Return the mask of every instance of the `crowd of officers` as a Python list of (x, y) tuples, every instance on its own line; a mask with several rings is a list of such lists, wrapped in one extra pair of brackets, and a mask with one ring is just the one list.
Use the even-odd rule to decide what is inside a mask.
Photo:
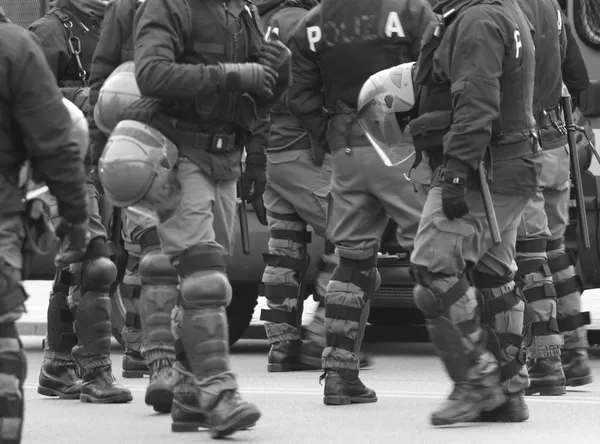
[[(570, 197), (569, 150), (561, 98), (567, 88), (575, 103), (590, 81), (562, 8), (555, 0), (266, 0), (257, 6), (246, 0), (54, 0), (48, 13), (23, 31), (0, 12), (0, 199), (0, 370), (0, 442), (20, 444), (26, 359), (15, 328), (27, 296), (21, 285), (31, 261), (32, 247), (48, 221), (25, 196), (27, 182), (46, 183), (59, 209), (54, 225), (62, 243), (48, 309), (48, 329), (37, 393), (95, 403), (127, 403), (133, 395), (113, 375), (110, 356), (111, 328), (109, 291), (118, 274), (100, 211), (102, 194), (122, 209), (122, 233), (129, 258), (124, 280), (139, 310), (126, 316), (123, 377), (150, 376), (144, 400), (158, 412), (172, 413), (172, 431), (193, 431), (206, 426), (216, 439), (253, 426), (261, 415), (257, 407), (242, 400), (230, 365), (226, 309), (232, 293), (225, 269), (233, 254), (237, 183), (244, 201), (264, 201), (270, 237), (263, 278), (269, 309), (262, 312), (269, 341), (268, 370), (274, 372), (323, 369), (325, 405), (377, 402), (377, 395), (358, 378), (369, 358), (359, 354), (369, 312), (369, 300), (382, 281), (376, 267), (381, 236), (390, 218), (396, 222), (398, 243), (411, 255), (415, 302), (426, 317), (430, 338), (454, 385), (450, 395), (430, 419), (434, 425), (474, 421), (522, 422), (529, 418), (525, 394), (563, 395), (568, 387), (592, 382), (578, 278), (563, 245)], [(400, 140), (388, 140), (387, 154), (405, 159), (388, 167), (373, 146), (378, 138), (357, 115), (362, 87), (372, 75), (412, 62), (409, 85), (417, 103), (406, 115), (375, 115), (374, 123)], [(115, 129), (104, 127), (97, 105), (106, 78), (129, 68), (142, 96), (124, 110)], [(300, 328), (311, 237), (308, 226), (328, 243), (317, 265), (318, 313), (303, 335)], [(494, 244), (477, 178), (479, 169), (485, 167), (502, 242)], [(63, 96), (87, 115), (89, 143), (76, 140)], [(380, 103), (390, 108), (405, 91), (389, 91)]]

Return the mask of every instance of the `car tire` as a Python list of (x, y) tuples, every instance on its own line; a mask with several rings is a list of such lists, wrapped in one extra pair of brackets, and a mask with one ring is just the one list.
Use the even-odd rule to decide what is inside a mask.
[[(234, 344), (241, 338), (248, 328), (252, 320), (253, 315), (258, 299), (258, 285), (233, 284), (232, 302), (227, 308), (227, 313), (229, 325), (229, 341), (230, 345)], [(127, 296), (128, 292), (124, 290), (122, 282), (114, 285), (111, 293), (112, 311), (111, 309), (112, 332), (115, 339), (124, 347), (124, 342), (122, 336), (122, 331), (125, 324), (125, 317), (128, 309), (136, 310), (130, 297)]]

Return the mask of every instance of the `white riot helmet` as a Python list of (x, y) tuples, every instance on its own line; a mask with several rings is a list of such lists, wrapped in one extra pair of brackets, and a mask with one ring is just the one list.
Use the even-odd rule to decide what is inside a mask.
[(379, 72), (371, 76), (365, 83), (360, 91), (357, 103), (357, 120), (372, 145), (387, 166), (392, 166), (400, 164), (411, 158), (415, 154), (409, 129), (399, 121), (399, 114), (411, 112), (415, 104), (415, 93), (413, 85), (412, 74), (415, 62), (399, 65)]
[(71, 135), (76, 142), (80, 151), (82, 159), (85, 159), (89, 144), (89, 132), (87, 119), (82, 111), (72, 102), (63, 97), (62, 101), (69, 113), (72, 125), (71, 130)]

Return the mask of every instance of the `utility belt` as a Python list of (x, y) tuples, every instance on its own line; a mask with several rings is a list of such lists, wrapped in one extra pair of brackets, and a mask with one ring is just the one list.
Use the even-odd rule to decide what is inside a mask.
[(203, 128), (199, 128), (195, 125), (189, 125), (181, 122), (175, 119), (170, 119), (173, 127), (175, 135), (173, 141), (179, 149), (190, 149), (203, 150), (215, 154), (222, 154), (234, 151), (245, 145), (249, 138), (249, 134), (242, 131), (233, 132), (230, 128), (210, 132)]
[(568, 143), (566, 126), (563, 118), (562, 105), (557, 105), (556, 107), (551, 109), (542, 111), (539, 115), (538, 120), (538, 128), (540, 143), (543, 150), (552, 150), (564, 146)]
[(524, 157), (532, 154), (538, 151), (539, 145), (537, 136), (533, 134), (531, 136), (524, 140), (517, 141), (512, 143), (501, 144), (497, 142), (492, 142), (488, 151), (488, 155), (491, 163), (509, 160)]

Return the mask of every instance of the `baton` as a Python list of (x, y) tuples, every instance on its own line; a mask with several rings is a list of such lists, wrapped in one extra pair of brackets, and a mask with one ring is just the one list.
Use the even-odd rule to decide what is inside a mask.
[(41, 187), (31, 191), (26, 192), (25, 200), (26, 202), (36, 198), (40, 196), (49, 191), (49, 190), (48, 186), (43, 186)]
[(248, 256), (251, 252), (251, 247), (250, 243), (249, 234), (246, 203), (241, 196), (242, 196), (241, 187), (240, 181), (237, 182), (238, 204), (238, 215), (239, 219), (243, 253)]
[(487, 180), (485, 167), (483, 161), (479, 165), (478, 171), (482, 198), (487, 219), (493, 243), (493, 245), (497, 246), (501, 244), (501, 236), (497, 220), (489, 187)]
[(567, 89), (563, 84), (562, 93), (562, 104), (567, 132), (570, 160), (571, 179), (576, 192), (576, 204), (579, 226), (582, 238), (584, 251), (590, 250), (590, 240), (587, 221), (587, 216), (585, 210), (585, 200), (582, 185), (582, 181), (575, 135), (576, 130), (573, 119), (571, 97)]

